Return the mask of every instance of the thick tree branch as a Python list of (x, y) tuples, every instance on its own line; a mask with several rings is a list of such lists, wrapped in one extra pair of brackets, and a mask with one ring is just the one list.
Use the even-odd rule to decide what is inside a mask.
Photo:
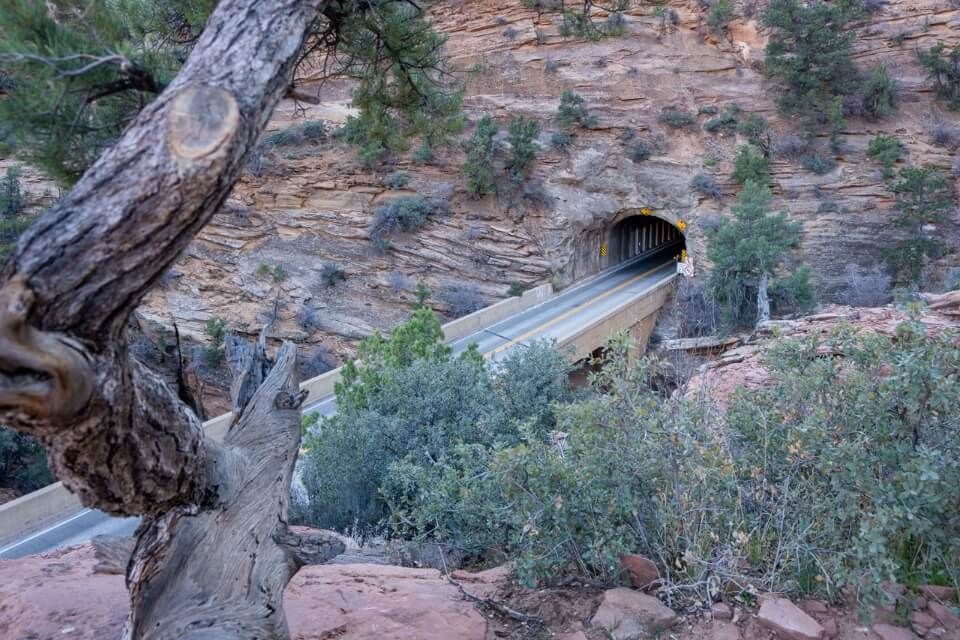
[(47, 447), (57, 475), (88, 504), (116, 514), (158, 515), (177, 505), (203, 504), (219, 487), (212, 478), (220, 456), (213, 445), (204, 442), (198, 419), (163, 382), (129, 359), (122, 332), (134, 307), (224, 202), (273, 110), (289, 86), (305, 38), (323, 0), (223, 0), (216, 9), (181, 72), (164, 93), (142, 111), (120, 141), (93, 165), (67, 196), (40, 217), (24, 235), (0, 274), (0, 421), (37, 436)]

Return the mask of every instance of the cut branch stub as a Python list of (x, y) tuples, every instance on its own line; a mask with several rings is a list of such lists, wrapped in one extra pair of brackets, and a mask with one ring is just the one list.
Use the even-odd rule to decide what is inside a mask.
[(181, 91), (172, 101), (168, 116), (170, 129), (169, 138), (171, 151), (182, 160), (195, 161), (223, 151), (237, 130), (239, 115), (239, 109), (235, 98), (228, 92), (218, 87), (206, 86), (190, 86)]

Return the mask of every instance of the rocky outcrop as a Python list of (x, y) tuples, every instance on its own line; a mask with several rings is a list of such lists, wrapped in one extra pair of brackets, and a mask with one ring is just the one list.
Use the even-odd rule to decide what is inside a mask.
[(817, 621), (787, 599), (783, 598), (764, 598), (756, 617), (761, 625), (772, 630), (783, 640), (822, 640), (825, 636), (825, 630)]
[[(909, 318), (908, 313), (902, 309), (892, 306), (872, 308), (856, 308), (836, 305), (826, 307), (821, 313), (792, 320), (771, 321), (759, 327), (758, 332), (743, 344), (722, 352), (714, 359), (704, 364), (696, 374), (688, 381), (685, 393), (692, 397), (705, 392), (722, 408), (740, 386), (749, 389), (760, 388), (769, 382), (770, 376), (762, 362), (769, 338), (774, 336), (801, 338), (808, 336), (825, 335), (841, 325), (848, 325), (857, 331), (893, 336), (898, 325)], [(950, 329), (960, 329), (960, 319), (948, 312), (953, 308), (945, 306), (935, 310), (931, 307), (921, 312), (917, 318), (932, 333)], [(950, 296), (934, 296), (930, 300), (943, 300)]]
[(605, 630), (613, 640), (643, 640), (656, 635), (674, 626), (678, 620), (677, 615), (657, 598), (627, 588), (616, 588), (605, 592), (599, 608), (591, 620), (591, 626)]
[[(382, 640), (415, 638), (423, 640), (485, 640), (487, 632), (487, 621), (438, 571), (369, 564), (307, 566), (290, 582), (283, 597), (292, 639), (334, 638), (345, 640)], [(85, 546), (47, 556), (0, 562), (0, 637), (13, 639), (30, 638), (38, 640), (119, 638), (128, 611), (128, 599), (123, 576), (93, 574), (95, 561), (92, 548)]]
[[(206, 344), (205, 321), (222, 317), (234, 332), (254, 334), (266, 324), (272, 338), (292, 339), (309, 348), (321, 346), (341, 359), (352, 354), (358, 341), (375, 330), (389, 328), (407, 316), (416, 283), (422, 279), (433, 292), (431, 304), (447, 315), (504, 297), (512, 283), (526, 286), (551, 280), (565, 285), (599, 268), (599, 250), (612, 223), (645, 207), (671, 222), (685, 221), (690, 254), (702, 265), (706, 230), (728, 211), (737, 187), (730, 180), (735, 149), (745, 141), (736, 134), (711, 134), (701, 128), (710, 111), (735, 103), (745, 112), (767, 116), (779, 137), (797, 132), (796, 121), (778, 116), (761, 68), (766, 36), (757, 18), (763, 4), (743, 3), (724, 38), (709, 34), (700, 3), (674, 0), (664, 5), (633, 3), (626, 15), (627, 35), (593, 42), (561, 37), (557, 15), (525, 8), (519, 0), (430, 3), (435, 23), (448, 36), (447, 51), (466, 88), (466, 107), (471, 120), (489, 112), (502, 124), (517, 114), (537, 119), (542, 129), (536, 167), (523, 193), (473, 200), (466, 196), (462, 174), (463, 152), (457, 146), (441, 150), (428, 166), (397, 157), (374, 169), (364, 169), (349, 146), (337, 141), (277, 147), (241, 180), (224, 211), (207, 226), (140, 308), (143, 324), (169, 331), (175, 321), (186, 338)], [(803, 243), (794, 259), (811, 264), (825, 301), (844, 291), (848, 262), (866, 266), (883, 261), (885, 247), (900, 233), (889, 224), (892, 201), (878, 166), (865, 153), (869, 138), (881, 133), (898, 137), (906, 151), (905, 162), (951, 169), (958, 149), (935, 144), (928, 132), (937, 123), (956, 127), (955, 115), (941, 109), (917, 60), (916, 51), (942, 41), (951, 47), (960, 43), (960, 8), (947, 0), (892, 0), (880, 4), (867, 22), (857, 26), (856, 63), (865, 70), (884, 63), (899, 84), (896, 115), (878, 123), (850, 116), (835, 168), (819, 176), (784, 158), (774, 158), (773, 181), (776, 203), (804, 226)], [(375, 207), (397, 196), (416, 194), (448, 202), (449, 210), (416, 233), (397, 236), (390, 251), (377, 253), (368, 239)], [(273, 133), (309, 118), (337, 126), (349, 115), (350, 86), (333, 80), (323, 85), (320, 105), (283, 103), (269, 127)], [(562, 153), (549, 143), (560, 95), (567, 88), (583, 95), (598, 124), (589, 130), (577, 130), (572, 146)], [(959, 262), (960, 222), (956, 216), (934, 232), (944, 237), (949, 250), (933, 271), (933, 280)], [(50, 181), (25, 170), (24, 185), (36, 207), (52, 201), (58, 191)], [(660, 111), (669, 105), (697, 114), (697, 126), (676, 131), (659, 122)], [(698, 196), (688, 185), (698, 172), (714, 176), (724, 195), (719, 201)], [(638, 139), (657, 149), (652, 158), (636, 163), (630, 154)], [(384, 179), (398, 170), (409, 174), (409, 183), (392, 191)], [(331, 264), (341, 266), (347, 279), (333, 284), (322, 275)], [(300, 82), (305, 88), (317, 80), (308, 68)]]
[[(677, 132), (657, 122), (661, 109), (672, 104), (694, 113), (735, 103), (744, 111), (768, 116), (781, 136), (795, 131), (795, 122), (777, 116), (760, 68), (766, 38), (755, 17), (735, 20), (726, 39), (707, 35), (698, 4), (673, 1), (664, 8), (676, 13), (676, 22), (660, 18), (655, 5), (635, 3), (626, 17), (630, 35), (593, 42), (561, 38), (555, 14), (538, 14), (514, 0), (433, 3), (431, 9), (438, 27), (450, 37), (446, 48), (467, 85), (466, 105), (472, 117), (491, 112), (502, 124), (516, 114), (536, 118), (543, 124), (537, 166), (524, 196), (470, 200), (464, 192), (460, 149), (441, 150), (433, 164), (423, 166), (398, 158), (375, 170), (361, 168), (350, 148), (338, 142), (278, 149), (259, 175), (249, 174), (236, 189), (230, 205), (200, 235), (141, 309), (145, 318), (165, 326), (178, 321), (183, 332), (202, 341), (205, 320), (222, 316), (235, 330), (252, 332), (276, 318), (270, 334), (349, 355), (359, 338), (404, 319), (416, 280), (425, 280), (440, 311), (451, 311), (455, 297), (467, 295), (482, 303), (504, 296), (511, 282), (528, 285), (555, 277), (560, 284), (574, 280), (597, 268), (597, 251), (611, 222), (647, 206), (669, 221), (686, 220), (691, 254), (702, 257), (705, 229), (727, 210), (735, 189), (729, 178), (738, 136), (709, 134), (699, 127)], [(776, 202), (802, 223), (805, 234), (797, 259), (811, 263), (827, 299), (843, 287), (846, 263), (878, 263), (894, 233), (888, 226), (891, 201), (877, 166), (864, 155), (868, 140), (877, 133), (896, 135), (905, 145), (909, 162), (949, 168), (953, 160), (950, 150), (933, 145), (926, 131), (932, 120), (949, 117), (935, 102), (916, 60), (916, 48), (960, 41), (960, 10), (940, 0), (886, 2), (859, 30), (856, 59), (861, 68), (886, 63), (899, 83), (897, 116), (878, 124), (850, 117), (836, 169), (818, 176), (783, 158), (773, 162)], [(373, 251), (367, 232), (375, 206), (396, 196), (415, 193), (449, 201), (451, 210), (416, 233), (396, 238), (393, 249), (382, 255)], [(578, 131), (571, 149), (564, 153), (551, 148), (552, 117), (563, 89), (580, 92), (599, 122), (591, 131)], [(282, 105), (270, 127), (277, 131), (303, 117), (341, 123), (348, 112), (349, 86), (330, 82), (323, 87), (321, 105)], [(721, 202), (700, 198), (688, 187), (693, 174), (714, 174), (725, 194)], [(659, 144), (661, 152), (641, 163), (630, 160), (630, 135)], [(343, 266), (347, 280), (331, 287), (324, 283), (320, 271), (332, 262)], [(410, 174), (410, 182), (399, 192), (386, 188), (383, 178), (398, 169)], [(956, 249), (958, 226), (951, 224), (939, 230)], [(286, 277), (277, 281), (260, 267), (281, 267)], [(952, 253), (940, 265), (957, 264)]]

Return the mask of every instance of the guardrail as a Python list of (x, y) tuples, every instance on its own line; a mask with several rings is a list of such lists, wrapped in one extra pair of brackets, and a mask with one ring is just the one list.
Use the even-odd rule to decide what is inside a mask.
[[(64, 520), (85, 509), (78, 499), (60, 481), (44, 488), (0, 505), (0, 547)], [(547, 301), (556, 295), (549, 283), (529, 290), (519, 296), (506, 299), (444, 325), (443, 330), (447, 342), (457, 341), (525, 310)], [(341, 367), (301, 383), (301, 389), (307, 390), (309, 394), (305, 404), (311, 404), (333, 395), (335, 385), (341, 378)], [(227, 413), (203, 423), (204, 434), (216, 441), (222, 441), (233, 421), (233, 413)]]

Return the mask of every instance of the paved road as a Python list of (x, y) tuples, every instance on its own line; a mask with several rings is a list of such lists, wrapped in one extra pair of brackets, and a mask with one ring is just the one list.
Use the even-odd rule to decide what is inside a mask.
[[(556, 297), (488, 328), (453, 343), (454, 352), (460, 352), (476, 342), (481, 353), (495, 362), (511, 349), (537, 339), (555, 339), (560, 342), (574, 334), (589, 321), (603, 315), (657, 284), (674, 273), (676, 268), (672, 257), (674, 250), (667, 249), (655, 255), (632, 262), (619, 269), (612, 270), (566, 290)], [(86, 509), (66, 520), (0, 549), (0, 558), (17, 558), (79, 543), (101, 534), (131, 535), (139, 522), (136, 518), (116, 519), (96, 510)], [(304, 411), (330, 415), (336, 411), (335, 398), (329, 397), (306, 407)]]

